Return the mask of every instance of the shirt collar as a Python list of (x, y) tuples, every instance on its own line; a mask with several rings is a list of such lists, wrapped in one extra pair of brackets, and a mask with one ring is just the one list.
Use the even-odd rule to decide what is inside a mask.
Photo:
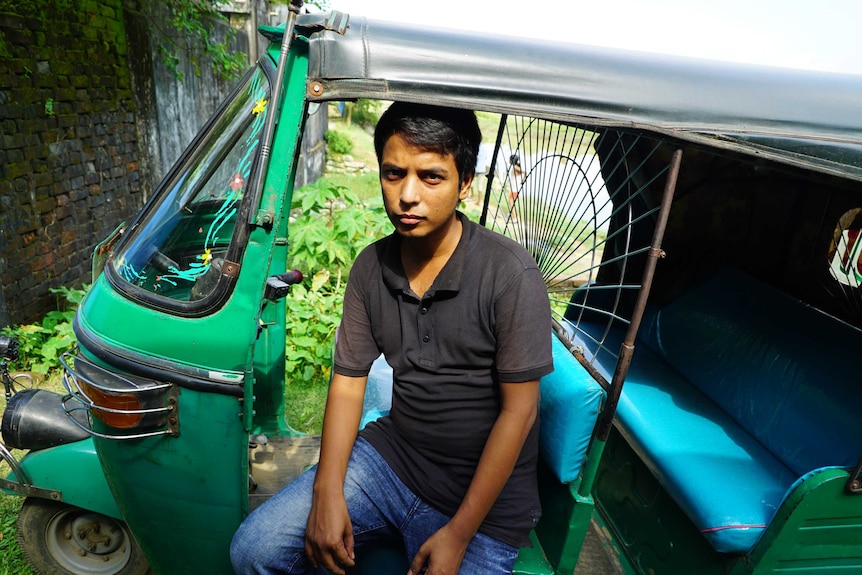
[[(460, 290), (463, 273), (467, 258), (469, 242), (473, 232), (472, 222), (458, 210), (456, 216), (462, 224), (462, 233), (456, 248), (424, 297), (434, 297), (436, 293), (449, 292), (456, 293)], [(394, 231), (386, 240), (383, 252), (382, 266), (384, 282), (390, 290), (400, 291), (405, 294), (412, 294), (400, 258), (400, 249), (401, 237)]]

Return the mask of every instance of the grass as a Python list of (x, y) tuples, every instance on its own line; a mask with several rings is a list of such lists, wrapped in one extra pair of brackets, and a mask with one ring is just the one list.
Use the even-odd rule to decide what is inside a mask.
[[(34, 575), (18, 547), (16, 535), (16, 524), (18, 512), (23, 501), (21, 497), (2, 495), (0, 499), (0, 575)], [(7, 472), (3, 471), (4, 477)]]
[[(19, 510), (23, 502), (24, 498), (20, 496), (0, 493), (0, 575), (36, 575), (24, 558), (17, 543), (17, 536), (16, 523)], [(53, 376), (42, 381), (34, 380), (34, 386), (58, 392), (64, 392), (59, 376)], [(0, 476), (5, 478), (10, 472), (9, 466), (4, 462), (0, 462)], [(25, 453), (18, 450), (13, 450), (13, 455), (20, 459)], [(4, 399), (1, 407), (5, 411), (6, 404)]]
[(309, 385), (298, 383), (288, 383), (285, 387), (285, 419), (292, 428), (303, 433), (312, 434), (320, 434), (321, 432), (328, 387), (320, 385)]
[(381, 193), (378, 173), (375, 166), (374, 171), (359, 174), (345, 173), (328, 173), (323, 177), (335, 184), (347, 187), (357, 194), (362, 201), (376, 201), (381, 199)]

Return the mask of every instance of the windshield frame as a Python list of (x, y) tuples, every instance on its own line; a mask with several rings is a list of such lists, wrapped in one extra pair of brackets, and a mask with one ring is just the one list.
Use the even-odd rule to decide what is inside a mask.
[[(213, 131), (220, 122), (251, 76), (258, 70), (262, 71), (267, 87), (267, 93), (271, 93), (276, 71), (273, 63), (267, 58), (262, 58), (256, 66), (251, 67), (191, 142), (127, 229), (123, 237), (104, 267), (105, 276), (113, 288), (128, 298), (151, 308), (182, 317), (202, 317), (215, 312), (223, 306), (233, 291), (241, 262), (247, 246), (252, 226), (247, 223), (249, 213), (257, 207), (250, 204), (259, 196), (252, 187), (246, 190), (239, 202), (234, 227), (221, 272), (221, 278), (212, 291), (200, 299), (186, 301), (160, 295), (128, 281), (116, 268), (116, 257), (124, 253), (140, 232), (155, 210), (159, 209), (165, 198), (187, 175), (188, 169), (197, 156), (204, 143), (221, 137)], [(261, 145), (253, 154), (248, 182), (255, 182), (255, 176), (260, 164)], [(218, 165), (206, 166), (204, 172), (209, 175), (218, 169)], [(267, 113), (277, 113), (271, 108)]]

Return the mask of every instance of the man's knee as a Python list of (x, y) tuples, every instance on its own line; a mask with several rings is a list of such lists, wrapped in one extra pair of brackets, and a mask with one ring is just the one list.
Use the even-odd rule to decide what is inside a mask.
[(278, 544), (273, 537), (251, 541), (242, 536), (241, 530), (235, 535), (230, 548), (230, 557), (234, 572), (238, 575), (251, 575), (286, 574), (301, 575), (312, 572), (305, 556), (304, 548), (292, 548)]
[(246, 523), (243, 523), (233, 537), (230, 547), (230, 558), (234, 571), (239, 575), (254, 573), (251, 558), (248, 553), (253, 547), (249, 545), (246, 533)]
[(251, 514), (240, 526), (234, 535), (230, 548), (230, 558), (235, 572), (239, 575), (262, 575), (272, 573), (305, 573), (307, 569), (304, 544), (304, 526), (291, 528), (284, 524), (275, 525), (267, 513)]

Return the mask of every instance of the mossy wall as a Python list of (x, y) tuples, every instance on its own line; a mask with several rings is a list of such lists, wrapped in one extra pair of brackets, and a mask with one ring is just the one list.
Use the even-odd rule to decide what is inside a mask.
[(136, 110), (129, 69), (122, 0), (53, 0), (19, 1), (0, 0), (0, 324), (34, 322), (57, 305), (49, 287), (76, 286), (89, 281), (91, 249), (121, 221), (129, 218), (143, 205), (142, 178), (136, 129)]

